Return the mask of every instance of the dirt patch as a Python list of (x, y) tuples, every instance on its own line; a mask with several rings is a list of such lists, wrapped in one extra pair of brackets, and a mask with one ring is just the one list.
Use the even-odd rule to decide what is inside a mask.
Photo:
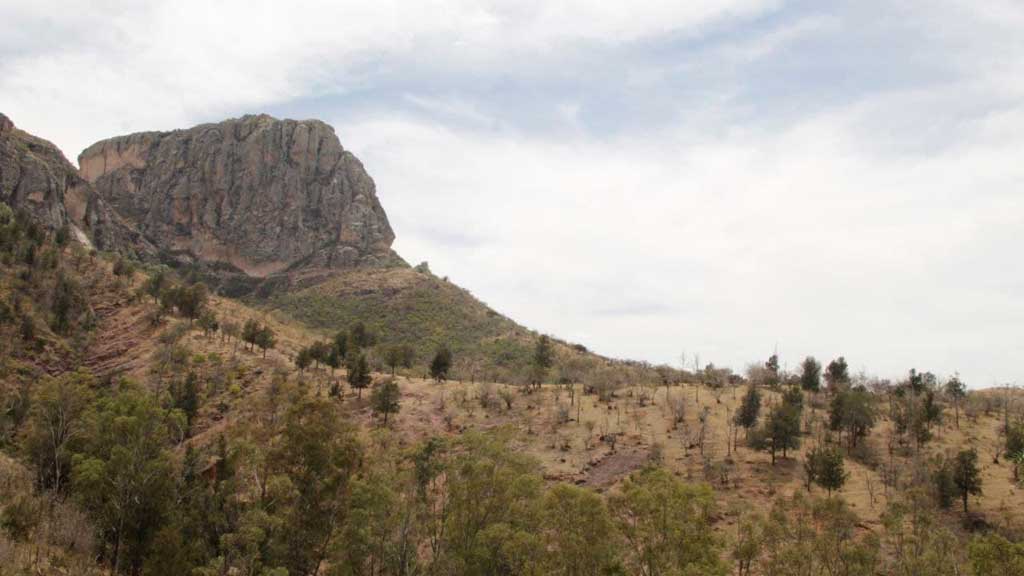
[(611, 487), (634, 471), (644, 466), (649, 460), (650, 456), (649, 451), (642, 449), (628, 449), (610, 453), (588, 465), (584, 471), (580, 484), (600, 490)]

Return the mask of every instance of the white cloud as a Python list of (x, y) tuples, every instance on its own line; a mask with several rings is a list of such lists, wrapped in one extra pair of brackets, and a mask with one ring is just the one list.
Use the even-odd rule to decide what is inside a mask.
[(398, 233), (397, 249), (410, 260), (424, 259), (515, 319), (616, 355), (672, 361), (681, 349), (738, 368), (778, 347), (792, 367), (802, 354), (846, 355), (854, 365), (891, 377), (913, 366), (945, 373), (960, 369), (973, 385), (990, 385), (995, 378), (1023, 380), (1019, 327), (1024, 324), (1024, 268), (1015, 265), (1022, 250), (1024, 115), (1024, 6), (1013, 0), (836, 2), (791, 10), (782, 0), (707, 0), (700, 2), (500, 1), (144, 2), (65, 2), (38, 0), (0, 5), (0, 108), (20, 126), (57, 142), (72, 156), (96, 139), (125, 132), (174, 128), (292, 103), (303, 117), (319, 115), (318, 100), (361, 94), (360, 109), (331, 116), (342, 142), (365, 160)]
[[(433, 269), (472, 289), (502, 311), (537, 328), (559, 334), (587, 336), (585, 343), (610, 354), (670, 361), (683, 349), (738, 368), (779, 346), (793, 367), (805, 353), (825, 358), (844, 353), (855, 365), (892, 378), (915, 366), (945, 374), (960, 370), (975, 385), (990, 385), (995, 378), (1022, 377), (1015, 359), (1021, 351), (1015, 332), (1024, 320), (1024, 309), (1014, 289), (1024, 285), (1024, 270), (1008, 265), (1024, 246), (1012, 231), (1024, 228), (1024, 199), (1007, 186), (1024, 181), (1024, 164), (1012, 161), (1013, 151), (1024, 149), (1024, 130), (1013, 141), (954, 143), (934, 155), (879, 157), (863, 137), (875, 119), (858, 106), (806, 119), (779, 134), (756, 129), (695, 144), (682, 127), (598, 142), (584, 138), (536, 139), (525, 135), (464, 131), (408, 119), (380, 118), (345, 126), (342, 133), (375, 176), (398, 233), (397, 249), (412, 260), (429, 259)], [(484, 243), (463, 242), (456, 248), (434, 236), (434, 229), (455, 230), (467, 238), (488, 238)], [(913, 106), (918, 100), (910, 93), (902, 103), (888, 95), (891, 105)]]
[(0, 105), (18, 124), (57, 140), (72, 157), (98, 137), (129, 131), (166, 129), (323, 92), (342, 92), (362, 85), (360, 66), (381, 70), (393, 63), (418, 59), (440, 68), (460, 62), (467, 65), (501, 66), (531, 58), (535, 61), (567, 42), (621, 43), (669, 32), (692, 33), (720, 18), (753, 15), (776, 4), (768, 0), (707, 0), (700, 2), (649, 1), (628, 3), (522, 0), (339, 1), (275, 2), (185, 0), (177, 2), (144, 2), (110, 1), (79, 3), (70, 11), (66, 2), (35, 0), (0, 6)]

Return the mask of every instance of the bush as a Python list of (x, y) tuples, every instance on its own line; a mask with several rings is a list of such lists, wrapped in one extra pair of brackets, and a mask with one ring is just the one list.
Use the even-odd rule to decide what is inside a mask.
[(40, 512), (38, 504), (29, 494), (19, 494), (9, 501), (0, 513), (0, 526), (9, 536), (12, 540), (25, 542), (38, 525)]

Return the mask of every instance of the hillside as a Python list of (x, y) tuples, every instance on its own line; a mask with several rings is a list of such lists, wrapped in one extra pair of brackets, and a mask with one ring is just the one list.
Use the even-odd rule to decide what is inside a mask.
[[(467, 291), (430, 273), (408, 268), (345, 271), (311, 287), (284, 292), (271, 297), (267, 305), (313, 328), (330, 333), (361, 322), (378, 335), (382, 344), (407, 344), (413, 346), (420, 363), (425, 363), (439, 346), (446, 345), (453, 350), (457, 363), (455, 372), (465, 379), (518, 382), (529, 363), (538, 334), (526, 329), (482, 303)], [(559, 351), (567, 354), (571, 352), (567, 345), (558, 344)]]
[[(79, 234), (26, 208), (20, 191), (14, 209), (0, 206), (0, 574), (192, 576), (508, 575), (835, 575), (917, 574), (1024, 575), (1024, 396), (1017, 390), (967, 391), (960, 382), (913, 371), (896, 383), (851, 375), (842, 357), (826, 365), (804, 359), (799, 373), (786, 373), (775, 355), (742, 375), (710, 365), (696, 373), (598, 357), (585, 348), (532, 333), (425, 268), (410, 268), (381, 243), (356, 259), (319, 260), (357, 247), (339, 240), (325, 248), (272, 238), (287, 248), (276, 261), (256, 246), (233, 261), (192, 242), (205, 238), (228, 196), (202, 183), (221, 172), (183, 179), (147, 154), (161, 155), (211, 139), (226, 125), (207, 125), (190, 131), (113, 139), (89, 153), (105, 163), (94, 181), (108, 194), (128, 194), (115, 187), (143, 181), (153, 206), (132, 207), (124, 226), (161, 252), (150, 259), (131, 249), (97, 251), (92, 228)], [(298, 126), (256, 117), (268, 134), (260, 145), (295, 150)], [(327, 188), (345, 198), (348, 190), (317, 178), (283, 178), (292, 191)], [(305, 199), (275, 222), (305, 222)], [(413, 349), (411, 361), (386, 361), (399, 344)], [(454, 352), (450, 367), (433, 356), (442, 344)], [(270, 262), (281, 269), (260, 276), (253, 268)], [(247, 287), (241, 299), (228, 296), (227, 285)], [(247, 135), (232, 122), (232, 139)], [(157, 176), (143, 173), (152, 160)]]

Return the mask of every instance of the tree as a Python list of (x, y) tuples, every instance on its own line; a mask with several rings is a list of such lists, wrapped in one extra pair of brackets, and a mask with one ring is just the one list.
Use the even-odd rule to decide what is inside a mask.
[(164, 268), (160, 268), (146, 280), (143, 286), (145, 293), (152, 297), (156, 304), (159, 300), (161, 295), (168, 289), (170, 282), (169, 276)]
[(81, 307), (84, 299), (79, 285), (61, 271), (55, 284), (51, 307), (53, 314), (52, 328), (55, 332), (62, 335), (70, 334), (73, 317), (77, 309)]
[(300, 373), (303, 373), (305, 369), (309, 367), (312, 362), (312, 355), (309, 347), (303, 347), (297, 352), (294, 362)]
[(70, 475), (72, 455), (82, 442), (86, 427), (85, 417), (91, 403), (94, 380), (91, 374), (83, 370), (51, 378), (45, 378), (32, 392), (28, 417), (21, 446), (35, 471), (37, 485), (60, 493)]
[(394, 376), (398, 366), (403, 365), (404, 357), (404, 350), (402, 346), (396, 345), (390, 345), (385, 351), (385, 364), (390, 367), (392, 376)]
[(809, 356), (801, 363), (801, 371), (800, 382), (802, 390), (813, 392), (820, 390), (821, 380), (821, 365), (813, 356)]
[(358, 391), (358, 397), (361, 397), (361, 391), (370, 385), (372, 378), (365, 354), (360, 353), (356, 356), (350, 357), (347, 366), (347, 379), (351, 386)]
[(210, 333), (215, 333), (220, 327), (216, 314), (212, 310), (206, 309), (199, 315), (198, 324), (203, 331), (205, 336), (209, 337)]
[(953, 467), (953, 481), (957, 489), (957, 493), (961, 497), (965, 514), (968, 512), (968, 499), (970, 495), (980, 495), (982, 492), (982, 481), (977, 463), (977, 452), (973, 449), (960, 451), (957, 455)]
[(191, 424), (198, 412), (199, 405), (198, 382), (198, 378), (195, 372), (190, 371), (187, 376), (185, 381), (179, 398), (175, 406), (185, 413), (189, 426)]
[(932, 479), (934, 486), (936, 500), (940, 508), (945, 509), (949, 509), (952, 505), (958, 495), (958, 489), (954, 481), (953, 472), (948, 462), (940, 462), (933, 474)]
[(330, 346), (329, 350), (324, 362), (331, 370), (331, 374), (333, 375), (335, 370), (341, 366), (342, 358), (333, 343)]
[(260, 324), (254, 319), (249, 318), (245, 323), (242, 330), (242, 340), (250, 345), (250, 349), (251, 351), (256, 344), (260, 334)]
[(333, 343), (327, 342), (315, 342), (309, 346), (309, 352), (311, 357), (316, 363), (316, 368), (318, 368), (321, 363), (326, 364), (333, 347)]
[(967, 395), (967, 390), (966, 385), (962, 382), (957, 374), (948, 380), (945, 386), (945, 392), (953, 405), (955, 410), (955, 425), (959, 431), (959, 415), (960, 405)]
[(430, 374), (433, 379), (439, 383), (446, 380), (452, 364), (452, 354), (448, 347), (442, 345), (435, 354), (430, 366)]
[(771, 387), (777, 386), (780, 381), (780, 364), (778, 355), (773, 353), (766, 362), (765, 365), (767, 380), (766, 384)]
[(264, 359), (266, 356), (267, 349), (273, 349), (276, 345), (276, 337), (274, 331), (267, 325), (263, 325), (259, 330), (256, 336), (255, 344), (261, 348)]
[(267, 471), (286, 491), (282, 502), (273, 504), (275, 528), (269, 531), (264, 562), (270, 566), (280, 566), (287, 569), (287, 574), (312, 576), (321, 573), (322, 565), (348, 518), (352, 479), (362, 459), (362, 449), (354, 431), (338, 414), (332, 403), (316, 398), (303, 398), (291, 405), (285, 415), (279, 439), (275, 441), (267, 457)]
[(813, 470), (813, 481), (826, 490), (831, 498), (832, 491), (840, 489), (844, 484), (847, 478), (844, 468), (844, 461), (842, 453), (839, 448), (832, 446), (826, 447), (817, 447), (810, 452), (807, 457), (812, 464)]
[(392, 378), (387, 378), (374, 386), (371, 398), (371, 404), (374, 411), (384, 416), (384, 425), (387, 425), (389, 414), (397, 413), (400, 408), (400, 390), (396, 381)]
[[(1024, 422), (1019, 422), (1015, 424), (1011, 424), (1005, 432), (1006, 437), (1005, 442), (1005, 457), (1015, 463), (1024, 457)], [(1014, 470), (1015, 478), (1019, 478), (1020, 467), (1015, 465)]]
[(546, 377), (549, 370), (553, 365), (554, 359), (554, 353), (551, 345), (550, 338), (546, 335), (541, 335), (536, 344), (532, 359), (531, 368), (531, 384), (535, 387), (539, 387)]
[(345, 330), (341, 330), (335, 334), (333, 341), (333, 346), (337, 353), (339, 358), (343, 360), (347, 358), (349, 347), (349, 333)]
[(971, 541), (968, 547), (968, 558), (972, 569), (971, 573), (976, 576), (999, 575), (1017, 575), (1024, 574), (1024, 543), (1020, 542), (1014, 543), (994, 532), (984, 535), (975, 536)]
[(850, 389), (840, 389), (831, 400), (829, 411), (829, 428), (834, 431), (846, 431), (848, 444), (851, 448), (855, 447), (860, 439), (866, 437), (875, 423), (876, 416), (872, 398), (870, 392), (861, 387)]
[(176, 305), (181, 315), (189, 319), (190, 325), (197, 318), (198, 318), (207, 305), (208, 297), (208, 290), (204, 283), (199, 282), (194, 284), (189, 287), (180, 287), (176, 292)]
[(362, 322), (358, 322), (351, 327), (350, 334), (351, 340), (358, 348), (364, 348), (372, 346), (376, 343), (376, 335), (369, 331), (365, 324)]
[(784, 459), (788, 450), (798, 448), (800, 444), (800, 414), (798, 409), (788, 404), (780, 404), (772, 411), (761, 430), (754, 435), (752, 443), (755, 448), (771, 452), (771, 463), (774, 465), (777, 451), (781, 451)]
[(228, 320), (224, 320), (220, 328), (222, 337), (230, 340), (235, 339), (235, 349), (237, 349), (237, 340), (241, 331), (239, 325), (235, 322)]
[(795, 408), (802, 413), (804, 397), (801, 388), (795, 385), (792, 385), (787, 388), (782, 397), (782, 402)]
[(709, 487), (685, 484), (663, 469), (649, 468), (630, 476), (624, 483), (621, 490), (609, 497), (609, 507), (619, 529), (625, 540), (625, 561), (628, 573), (649, 576), (671, 574), (726, 574), (727, 569), (720, 557), (720, 543), (711, 526), (710, 520), (714, 499)]
[(84, 450), (73, 459), (73, 485), (76, 498), (94, 523), (99, 534), (110, 548), (108, 558), (114, 575), (124, 571), (137, 574), (153, 536), (166, 518), (174, 494), (172, 462), (168, 450), (167, 412), (161, 408), (150, 394), (131, 382), (121, 382), (115, 393), (98, 401), (89, 423), (89, 430), (84, 439)]
[(618, 567), (618, 545), (615, 528), (604, 500), (593, 491), (566, 484), (558, 484), (547, 491), (543, 499), (543, 519), (544, 541), (548, 544), (545, 573), (569, 576), (586, 576), (607, 574)]
[(848, 366), (844, 357), (840, 357), (830, 362), (826, 369), (825, 378), (828, 384), (830, 391), (835, 392), (837, 388), (848, 383), (850, 379), (848, 372)]
[(761, 404), (761, 396), (757, 387), (752, 383), (748, 388), (735, 415), (735, 423), (745, 429), (748, 439), (750, 430), (756, 426)]

